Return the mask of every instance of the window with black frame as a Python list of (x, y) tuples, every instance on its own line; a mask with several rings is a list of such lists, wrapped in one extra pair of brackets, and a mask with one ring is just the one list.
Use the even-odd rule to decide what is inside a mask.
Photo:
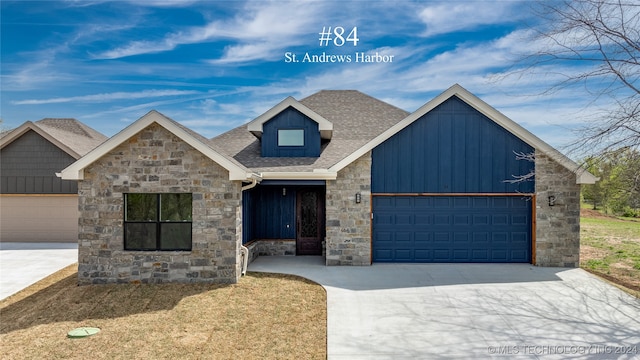
[(146, 193), (129, 193), (124, 195), (125, 206), (124, 221), (124, 250), (160, 250), (164, 251), (179, 250), (191, 250), (192, 246), (192, 194), (185, 193), (150, 194)]

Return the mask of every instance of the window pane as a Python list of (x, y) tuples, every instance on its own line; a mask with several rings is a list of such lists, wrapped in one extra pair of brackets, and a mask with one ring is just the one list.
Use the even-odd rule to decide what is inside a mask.
[(188, 194), (161, 194), (161, 221), (192, 221), (192, 194)]
[(130, 194), (126, 194), (125, 200), (126, 204), (126, 216), (125, 221), (157, 221), (157, 194)]
[(304, 130), (278, 130), (278, 146), (304, 146)]
[(135, 250), (156, 249), (156, 223), (124, 223), (125, 237), (125, 250)]
[(190, 223), (161, 223), (161, 233), (160, 250), (191, 250), (192, 237), (192, 224)]

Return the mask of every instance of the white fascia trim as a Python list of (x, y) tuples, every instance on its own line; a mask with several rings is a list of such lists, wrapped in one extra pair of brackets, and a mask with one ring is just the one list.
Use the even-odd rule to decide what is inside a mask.
[(292, 97), (289, 96), (281, 102), (264, 113), (249, 123), (247, 125), (247, 129), (255, 135), (260, 137), (263, 131), (263, 124), (267, 122), (280, 113), (289, 107), (292, 107), (310, 118), (318, 124), (322, 139), (329, 139), (332, 137), (333, 125), (331, 122), (296, 100)]
[(83, 157), (66, 168), (60, 173), (62, 179), (69, 180), (83, 180), (84, 176), (84, 169), (91, 164), (99, 159), (107, 153), (150, 125), (155, 122), (199, 151), (229, 171), (229, 180), (246, 180), (248, 175), (247, 170), (240, 167), (225, 158), (207, 145), (196, 139), (188, 133), (168, 120), (165, 116), (154, 110), (153, 110), (102, 144), (91, 151)]
[(336, 180), (337, 176), (337, 172), (328, 172), (325, 170), (321, 171), (315, 170), (312, 172), (264, 172), (260, 174), (263, 180)]
[(456, 96), (472, 107), (486, 116), (534, 148), (544, 153), (560, 164), (576, 174), (576, 184), (592, 184), (599, 179), (584, 170), (580, 166), (533, 134), (497, 110), (468, 91), (458, 84), (456, 84), (451, 87), (387, 130), (336, 164), (329, 168), (330, 171), (339, 171), (368, 152), (426, 114), (445, 101), (453, 96)]

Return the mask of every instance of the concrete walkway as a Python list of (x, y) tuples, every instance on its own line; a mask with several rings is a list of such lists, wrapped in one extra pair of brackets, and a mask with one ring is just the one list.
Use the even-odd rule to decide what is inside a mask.
[(19, 291), (57, 271), (67, 266), (77, 262), (78, 251), (76, 243), (0, 243), (0, 300), (5, 298)]
[(296, 274), (320, 283), (327, 290), (328, 322), (328, 359), (390, 359), (503, 358), (507, 356), (526, 359), (636, 359), (640, 358), (640, 300), (623, 292), (580, 269), (544, 268), (523, 264), (375, 264), (369, 267), (326, 267), (321, 257), (260, 257), (249, 266), (249, 271)]

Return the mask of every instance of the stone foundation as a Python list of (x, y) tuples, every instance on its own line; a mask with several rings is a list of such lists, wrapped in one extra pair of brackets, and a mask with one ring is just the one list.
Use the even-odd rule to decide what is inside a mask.
[[(84, 180), (79, 181), (79, 253), (78, 284), (121, 283), (209, 282), (222, 283), (235, 283), (239, 278), (241, 230), (241, 182), (227, 180), (229, 172), (157, 124), (153, 124), (114, 149), (85, 169)], [(192, 210), (192, 251), (125, 251), (123, 241), (124, 193), (191, 193), (193, 197)]]
[[(580, 185), (576, 184), (576, 175), (540, 152), (536, 152), (535, 157), (536, 185), (536, 265), (554, 267), (579, 267), (580, 242)], [(549, 196), (555, 196), (555, 206), (549, 206)]]
[[(326, 184), (326, 265), (371, 265), (371, 202), (371, 151), (338, 172), (337, 180), (329, 180)], [(356, 203), (355, 199), (356, 193), (361, 193), (361, 203)]]
[(283, 240), (277, 239), (262, 239), (255, 242), (257, 245), (257, 251), (259, 256), (296, 256), (296, 240), (294, 239)]

